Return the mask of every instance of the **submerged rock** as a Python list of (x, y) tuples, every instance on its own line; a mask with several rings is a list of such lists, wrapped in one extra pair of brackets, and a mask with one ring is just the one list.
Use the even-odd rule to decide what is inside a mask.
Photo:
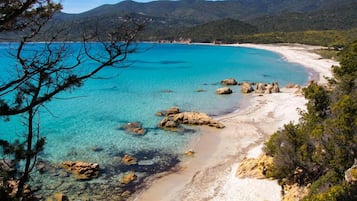
[(124, 155), (124, 156), (121, 160), (122, 163), (126, 165), (133, 165), (137, 164), (137, 159), (135, 157), (128, 155)]
[(130, 183), (136, 179), (137, 177), (134, 172), (128, 172), (126, 173), (121, 177), (120, 182), (121, 184), (125, 184), (126, 185)]
[(62, 201), (69, 201), (69, 199), (65, 194), (61, 193), (54, 193), (53, 198), (53, 199), (50, 198), (46, 200)]
[(61, 166), (63, 168), (67, 171), (73, 174), (75, 178), (82, 180), (88, 180), (93, 178), (97, 178), (99, 175), (99, 164), (97, 163), (89, 163), (81, 161), (71, 162), (73, 161), (66, 161), (62, 163)]
[(142, 124), (139, 122), (131, 122), (126, 124), (125, 124), (120, 127), (120, 129), (126, 130), (125, 131), (125, 132), (137, 135), (143, 135), (147, 132), (146, 131), (143, 127), (142, 129)]
[(225, 94), (230, 94), (234, 92), (228, 87), (224, 87), (222, 88), (218, 88), (216, 91), (216, 93), (220, 95)]

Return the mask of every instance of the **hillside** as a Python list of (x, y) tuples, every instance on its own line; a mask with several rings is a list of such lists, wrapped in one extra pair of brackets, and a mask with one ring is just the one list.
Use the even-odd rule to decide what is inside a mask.
[[(200, 42), (211, 41), (217, 39), (223, 39), (230, 41), (238, 35), (248, 35), (254, 33), (281, 32), (303, 31), (310, 30), (348, 30), (357, 27), (357, 0), (265, 0), (239, 0), (217, 1), (191, 0), (169, 1), (165, 0), (146, 3), (139, 3), (132, 1), (125, 1), (111, 5), (103, 5), (92, 10), (79, 14), (72, 14), (58, 13), (50, 22), (41, 36), (35, 40), (45, 40), (58, 33), (57, 40), (68, 40), (75, 41), (80, 40), (83, 34), (96, 30), (103, 33), (109, 31), (117, 24), (123, 22), (126, 16), (130, 16), (136, 19), (149, 21), (145, 26), (145, 30), (140, 35), (138, 39), (143, 40), (149, 40), (189, 38), (196, 42)], [(1, 35), (2, 40), (5, 40), (10, 35)]]

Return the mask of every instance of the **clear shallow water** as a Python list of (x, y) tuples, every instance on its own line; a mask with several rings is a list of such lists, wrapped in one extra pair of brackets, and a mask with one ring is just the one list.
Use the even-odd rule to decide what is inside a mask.
[[(263, 50), (233, 47), (198, 45), (164, 44), (140, 44), (137, 53), (130, 55), (124, 64), (127, 68), (115, 69), (107, 69), (101, 72), (97, 77), (112, 77), (108, 79), (91, 79), (81, 88), (71, 93), (60, 94), (58, 98), (46, 105), (50, 112), (44, 109), (41, 115), (41, 134), (46, 137), (46, 147), (41, 157), (54, 163), (59, 163), (65, 160), (82, 160), (110, 166), (114, 157), (124, 153), (134, 154), (140, 151), (175, 155), (183, 152), (185, 147), (196, 133), (177, 134), (157, 129), (156, 125), (162, 119), (154, 115), (158, 111), (164, 110), (177, 105), (181, 110), (206, 112), (211, 115), (219, 115), (234, 110), (242, 99), (239, 86), (232, 87), (234, 94), (226, 96), (217, 96), (214, 91), (221, 86), (219, 82), (226, 78), (232, 77), (239, 81), (268, 82), (278, 81), (281, 87), (289, 83), (305, 84), (308, 79), (308, 72), (299, 65), (288, 63), (275, 53)], [(148, 131), (145, 136), (133, 136), (117, 129), (121, 124), (140, 120)], [(6, 124), (0, 121), (0, 139), (14, 139), (18, 136), (5, 134), (12, 133), (19, 134), (21, 127), (18, 120), (13, 118), (11, 122)], [(2, 53), (2, 63), (10, 62)], [(103, 150), (98, 152), (93, 151), (94, 146)], [(0, 51), (6, 49), (0, 45)], [(197, 90), (205, 90), (205, 92), (197, 92)]]

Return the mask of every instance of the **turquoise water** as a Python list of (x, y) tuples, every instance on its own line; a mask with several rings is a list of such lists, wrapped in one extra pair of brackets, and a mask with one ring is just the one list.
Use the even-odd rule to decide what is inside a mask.
[[(220, 115), (235, 110), (242, 99), (238, 85), (233, 87), (234, 94), (226, 96), (215, 95), (215, 90), (220, 87), (220, 81), (233, 76), (237, 81), (268, 82), (278, 81), (281, 87), (289, 83), (305, 84), (308, 79), (308, 71), (297, 64), (288, 63), (277, 54), (267, 51), (255, 49), (219, 46), (199, 45), (164, 44), (139, 44), (137, 53), (131, 54), (123, 64), (125, 68), (113, 68), (102, 71), (97, 77), (104, 77), (108, 79), (92, 79), (86, 82), (84, 86), (70, 93), (61, 94), (45, 106), (49, 109), (41, 111), (41, 134), (46, 137), (46, 147), (40, 157), (54, 163), (59, 163), (65, 160), (81, 160), (98, 163), (109, 168), (113, 163), (113, 157), (119, 157), (123, 154), (151, 153), (149, 159), (153, 159), (157, 155), (176, 155), (183, 152), (190, 139), (199, 134), (194, 132), (184, 133), (174, 133), (161, 130), (156, 127), (161, 117), (154, 116), (156, 112), (176, 106), (182, 110), (191, 111), (191, 110), (205, 112), (211, 115)], [(0, 122), (0, 139), (15, 139), (19, 135), (7, 135), (13, 133), (19, 134), (22, 128), (19, 119), (12, 118), (9, 123)], [(123, 124), (139, 120), (148, 131), (144, 136), (132, 136), (117, 128)], [(1, 56), (2, 63), (9, 62), (8, 58)], [(0, 51), (6, 49), (2, 44)], [(204, 92), (197, 92), (197, 90), (204, 90)], [(97, 148), (102, 151), (93, 151)], [(7, 77), (3, 74), (0, 78)]]

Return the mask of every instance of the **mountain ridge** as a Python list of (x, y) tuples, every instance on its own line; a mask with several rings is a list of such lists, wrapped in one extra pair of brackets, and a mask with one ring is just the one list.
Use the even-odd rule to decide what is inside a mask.
[[(106, 4), (85, 12), (78, 14), (57, 13), (49, 23), (41, 37), (46, 38), (45, 36), (51, 37), (51, 34), (58, 33), (61, 28), (70, 30), (59, 36), (59, 40), (69, 40), (73, 41), (80, 40), (83, 33), (91, 30), (98, 29), (103, 32), (110, 32), (113, 27), (118, 23), (123, 22), (126, 16), (130, 16), (139, 19), (150, 21), (150, 23), (146, 24), (145, 29), (139, 36), (138, 40), (144, 40), (177, 39), (182, 37), (191, 38), (198, 43), (204, 38), (199, 35), (211, 35), (205, 39), (220, 38), (222, 34), (214, 31), (218, 35), (213, 35), (207, 31), (217, 30), (214, 26), (226, 28), (221, 32), (230, 32), (233, 36), (235, 33), (244, 34), (275, 32), (283, 32), (313, 30), (346, 30), (357, 27), (357, 6), (357, 0), (243, 0), (210, 1), (200, 0), (189, 0), (169, 1), (165, 0), (142, 3), (128, 0), (113, 4)], [(229, 22), (232, 27), (222, 25), (224, 21)], [(245, 32), (240, 26), (250, 30)]]

